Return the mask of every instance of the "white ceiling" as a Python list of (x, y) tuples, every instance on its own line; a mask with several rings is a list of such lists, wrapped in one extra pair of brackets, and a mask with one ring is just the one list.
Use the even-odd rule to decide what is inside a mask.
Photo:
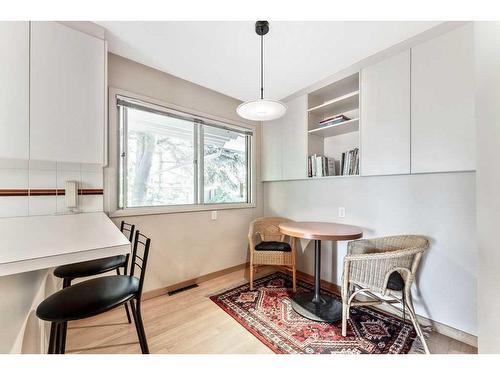
[[(259, 69), (260, 40), (254, 30), (254, 22), (150, 21), (107, 21), (97, 23), (106, 28), (109, 51), (241, 100), (256, 99), (259, 95)], [(281, 99), (337, 72), (364, 58), (435, 26), (438, 22), (333, 21), (329, 22), (270, 22), (270, 31), (265, 37), (265, 98)]]

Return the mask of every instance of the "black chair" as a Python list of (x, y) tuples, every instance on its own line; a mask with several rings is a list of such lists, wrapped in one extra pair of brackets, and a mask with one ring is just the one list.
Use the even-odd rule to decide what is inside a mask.
[[(136, 230), (131, 260), (130, 275), (105, 276), (82, 282), (67, 287), (51, 295), (38, 306), (36, 314), (40, 319), (51, 322), (50, 336), (48, 354), (64, 354), (67, 328), (67, 322), (91, 317), (105, 312), (124, 304), (129, 303), (131, 308), (142, 353), (149, 354), (149, 350), (141, 314), (141, 298), (151, 240)], [(143, 249), (142, 257), (137, 254), (139, 246)], [(139, 279), (135, 275), (136, 267), (140, 269)]]
[[(55, 276), (63, 279), (63, 288), (70, 286), (72, 281), (77, 278), (89, 277), (116, 270), (117, 275), (120, 275), (120, 268), (124, 269), (123, 275), (126, 275), (128, 271), (129, 254), (125, 255), (120, 255), (104, 258), (88, 261), (70, 264), (57, 267), (54, 271)], [(132, 244), (134, 235), (135, 225), (134, 225), (121, 221), (120, 229), (125, 235), (128, 231), (128, 239)], [(131, 318), (127, 304), (124, 304), (128, 323), (131, 324)]]

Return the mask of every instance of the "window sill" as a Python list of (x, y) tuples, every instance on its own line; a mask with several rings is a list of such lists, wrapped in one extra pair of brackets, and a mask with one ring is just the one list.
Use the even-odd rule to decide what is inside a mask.
[(230, 203), (226, 204), (200, 205), (165, 206), (151, 207), (128, 208), (126, 209), (119, 209), (110, 213), (109, 217), (114, 218), (132, 216), (142, 216), (151, 215), (170, 214), (179, 213), (196, 212), (220, 210), (247, 209), (256, 207), (256, 203)]

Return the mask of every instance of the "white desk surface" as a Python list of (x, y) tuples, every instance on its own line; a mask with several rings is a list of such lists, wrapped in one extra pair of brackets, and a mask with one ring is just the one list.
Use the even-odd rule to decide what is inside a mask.
[(108, 217), (102, 212), (95, 213), (85, 213), (70, 215), (58, 215), (4, 218), (0, 218), (0, 276), (48, 268), (66, 264), (102, 258), (131, 252), (131, 246), (128, 240)]

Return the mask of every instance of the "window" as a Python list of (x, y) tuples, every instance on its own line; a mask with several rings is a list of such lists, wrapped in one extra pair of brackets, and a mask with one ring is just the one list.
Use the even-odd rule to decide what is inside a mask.
[(198, 117), (150, 104), (123, 97), (117, 97), (120, 133), (119, 204), (120, 209), (143, 207), (251, 203), (250, 187), (251, 175), (251, 154), (252, 130)]
[(204, 153), (203, 151), (204, 163), (204, 203), (221, 203), (244, 202), (248, 201), (247, 187), (248, 179), (248, 162), (249, 136), (235, 131), (209, 126), (203, 126)]

